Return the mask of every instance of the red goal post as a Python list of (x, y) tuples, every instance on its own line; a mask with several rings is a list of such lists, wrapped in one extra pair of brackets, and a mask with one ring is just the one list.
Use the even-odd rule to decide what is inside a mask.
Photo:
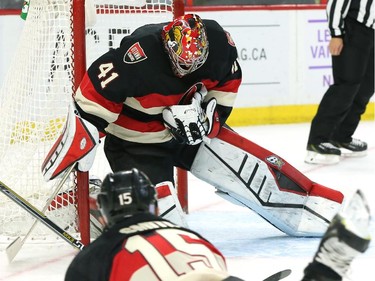
[[(18, 45), (15, 49), (15, 54), (0, 90), (0, 109), (2, 116), (0, 123), (0, 179), (38, 209), (43, 209), (47, 199), (52, 193), (58, 181), (44, 182), (41, 172), (41, 165), (49, 150), (63, 129), (69, 103), (85, 72), (87, 66), (96, 58), (111, 48), (118, 46), (121, 39), (139, 26), (150, 23), (168, 21), (184, 13), (184, 0), (31, 0), (29, 10)], [(88, 196), (89, 192), (88, 173), (74, 173), (68, 178), (59, 195), (47, 209), (46, 216), (72, 235), (77, 234), (84, 244), (90, 243), (90, 235)], [(28, 214), (6, 198), (0, 197), (0, 239), (25, 235), (34, 221)], [(185, 193), (187, 181), (186, 171), (176, 171), (178, 189)], [(36, 240), (47, 237), (52, 233), (41, 224), (33, 232), (32, 238)]]

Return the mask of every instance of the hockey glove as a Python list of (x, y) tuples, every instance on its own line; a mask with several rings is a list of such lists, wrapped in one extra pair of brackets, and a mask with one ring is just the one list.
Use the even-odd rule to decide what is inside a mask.
[(170, 130), (175, 139), (181, 143), (185, 143), (189, 145), (195, 145), (201, 143), (204, 138), (211, 132), (216, 119), (215, 117), (216, 99), (212, 98), (205, 107), (205, 111), (202, 107), (203, 95), (199, 92), (195, 92), (190, 105), (176, 105), (168, 107), (163, 110), (163, 117), (165, 126)]
[(97, 147), (99, 144), (99, 133), (96, 127), (86, 120), (77, 115), (77, 111), (73, 103), (71, 103), (65, 126), (61, 134), (47, 155), (42, 165), (42, 172), (43, 176), (46, 181), (52, 180), (58, 176), (73, 164), (77, 164), (77, 170), (84, 172), (88, 171), (91, 167), (94, 161)]

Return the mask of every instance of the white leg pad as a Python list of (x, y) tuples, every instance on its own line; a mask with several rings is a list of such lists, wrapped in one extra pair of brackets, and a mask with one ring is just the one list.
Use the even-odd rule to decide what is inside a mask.
[(158, 200), (159, 216), (176, 224), (184, 227), (188, 228), (188, 225), (186, 221), (186, 216), (182, 209), (179, 201), (174, 187), (172, 183), (168, 181), (156, 184), (156, 189)]
[[(326, 230), (331, 219), (341, 209), (341, 203), (329, 199), (329, 194), (338, 192), (304, 179), (303, 184), (311, 186), (304, 189), (296, 185), (291, 189), (279, 188), (286, 185), (275, 171), (269, 168), (269, 164), (246, 151), (215, 137), (209, 144), (203, 143), (200, 147), (190, 171), (197, 177), (213, 185), (220, 191), (218, 194), (231, 202), (248, 207), (283, 232), (292, 236), (322, 236)], [(283, 161), (271, 153), (267, 158), (272, 162), (278, 164)], [(282, 165), (279, 165), (282, 172)]]

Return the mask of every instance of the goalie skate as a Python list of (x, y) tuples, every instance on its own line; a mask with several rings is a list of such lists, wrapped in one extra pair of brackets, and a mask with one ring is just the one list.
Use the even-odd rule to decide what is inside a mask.
[(183, 211), (179, 201), (174, 187), (172, 183), (168, 181), (158, 183), (155, 187), (157, 194), (158, 200), (159, 216), (172, 222), (173, 223), (187, 228), (188, 226), (186, 221), (185, 214)]
[(105, 226), (106, 226), (105, 221), (97, 205), (97, 195), (99, 194), (102, 182), (100, 179), (95, 176), (90, 176), (89, 183), (89, 196), (90, 218), (90, 237), (94, 239), (101, 235)]

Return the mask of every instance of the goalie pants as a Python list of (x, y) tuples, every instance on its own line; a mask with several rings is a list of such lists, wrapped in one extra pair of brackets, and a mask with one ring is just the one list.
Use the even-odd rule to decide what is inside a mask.
[(193, 146), (180, 144), (174, 140), (164, 143), (137, 143), (126, 141), (109, 134), (106, 137), (104, 147), (104, 151), (113, 172), (137, 168), (147, 174), (153, 184), (156, 184), (165, 181), (170, 181), (174, 184), (174, 166), (188, 170), (189, 170), (200, 145)]

